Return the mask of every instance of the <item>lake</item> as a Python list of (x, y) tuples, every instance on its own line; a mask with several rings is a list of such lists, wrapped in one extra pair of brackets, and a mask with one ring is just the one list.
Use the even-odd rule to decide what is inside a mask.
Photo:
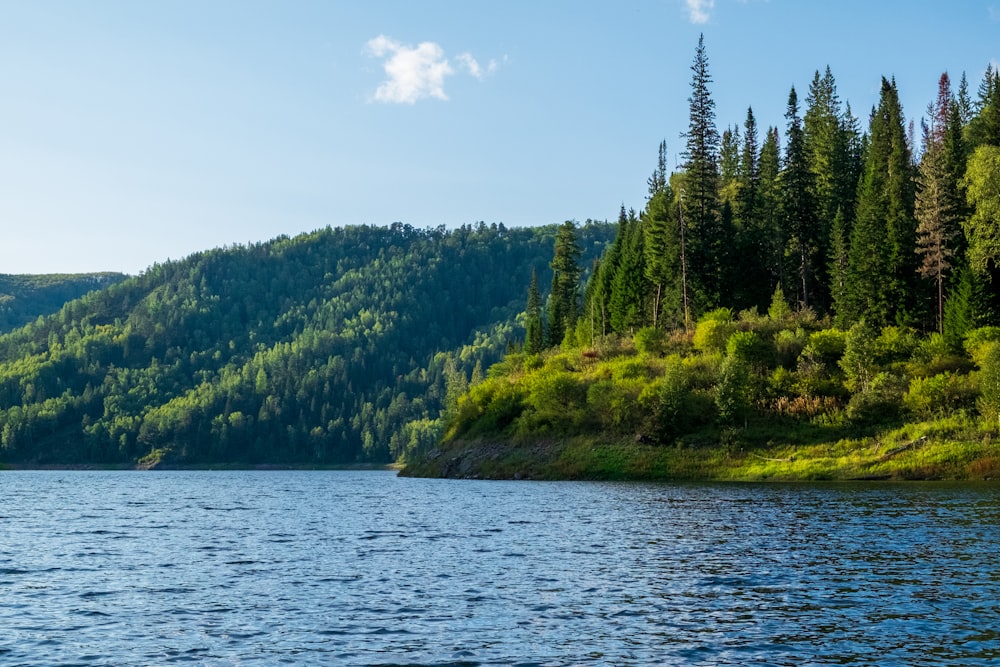
[(7, 665), (525, 665), (996, 665), (1000, 659), (1000, 485), (928, 484), (734, 485), (501, 482), (406, 479), (381, 471), (109, 472), (17, 471), (0, 473), (0, 664)]

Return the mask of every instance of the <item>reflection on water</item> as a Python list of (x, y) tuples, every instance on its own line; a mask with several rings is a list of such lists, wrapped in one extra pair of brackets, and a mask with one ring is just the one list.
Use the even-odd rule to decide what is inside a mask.
[(0, 479), (0, 665), (139, 665), (181, 663), (216, 665), (331, 664), (360, 665), (803, 665), (994, 665), (1000, 657), (1000, 486), (914, 484), (793, 486), (479, 482), (401, 479), (384, 472), (7, 472)]

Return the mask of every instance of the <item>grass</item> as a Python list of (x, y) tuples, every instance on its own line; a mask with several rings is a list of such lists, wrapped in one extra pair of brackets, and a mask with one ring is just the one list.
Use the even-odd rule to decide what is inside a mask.
[(657, 446), (626, 439), (608, 439), (595, 435), (543, 440), (458, 441), (442, 445), (436, 455), (405, 467), (404, 475), (492, 478), (626, 480), (725, 481), (788, 481), (891, 480), (1000, 480), (1000, 443), (995, 432), (981, 430), (972, 418), (951, 417), (933, 421), (907, 424), (896, 428), (852, 438), (846, 437), (795, 444), (789, 442), (753, 444), (762, 435), (751, 429), (719, 432), (716, 442), (679, 443), (673, 446)]

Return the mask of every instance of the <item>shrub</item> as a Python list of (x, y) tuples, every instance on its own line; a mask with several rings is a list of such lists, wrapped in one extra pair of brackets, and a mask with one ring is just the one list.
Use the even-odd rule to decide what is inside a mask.
[(733, 356), (727, 356), (723, 361), (720, 370), (715, 399), (720, 423), (727, 425), (737, 424), (748, 417), (754, 398), (753, 385), (749, 366), (745, 361)]
[(1000, 343), (986, 344), (982, 360), (980, 364), (979, 381), (981, 396), (979, 400), (979, 411), (984, 418), (991, 422), (1000, 422)]
[(824, 329), (814, 332), (809, 335), (807, 346), (814, 355), (818, 355), (825, 363), (835, 363), (843, 355), (846, 345), (846, 332), (838, 329)]
[(572, 374), (560, 371), (541, 372), (534, 380), (525, 399), (525, 403), (534, 409), (533, 421), (546, 423), (560, 430), (569, 430), (583, 418), (587, 397), (587, 390)]
[(753, 366), (768, 367), (773, 361), (774, 355), (772, 346), (753, 331), (736, 331), (729, 337), (726, 347), (726, 352), (728, 356), (736, 357)]
[(694, 389), (711, 389), (715, 384), (717, 380), (719, 371), (719, 365), (721, 358), (719, 355), (697, 355), (683, 358), (682, 362), (687, 374), (689, 385)]
[(984, 361), (989, 351), (988, 346), (992, 343), (1000, 342), (1000, 327), (988, 326), (975, 329), (968, 332), (963, 342), (963, 346), (976, 365), (982, 367)]
[(847, 333), (844, 353), (838, 364), (845, 373), (848, 387), (851, 391), (859, 394), (867, 392), (876, 371), (875, 356), (875, 332), (862, 320), (853, 325)]
[(663, 378), (660, 384), (655, 415), (657, 437), (662, 441), (669, 441), (674, 439), (684, 432), (687, 421), (685, 408), (689, 394), (688, 378), (683, 363), (679, 357), (675, 355), (667, 359)]
[(905, 382), (901, 377), (888, 373), (878, 373), (871, 378), (866, 389), (855, 394), (851, 398), (847, 408), (847, 416), (853, 422), (860, 424), (873, 424), (889, 422), (897, 420), (900, 414), (904, 392), (906, 388)]
[(806, 344), (806, 337), (805, 333), (801, 328), (794, 331), (788, 330), (782, 330), (777, 333), (774, 338), (774, 344), (777, 361), (778, 364), (791, 369), (796, 363)]
[(659, 356), (663, 353), (665, 341), (665, 336), (663, 331), (654, 327), (643, 327), (637, 331), (634, 337), (634, 341), (636, 348), (639, 353)]
[(882, 329), (875, 341), (875, 352), (878, 356), (878, 360), (883, 364), (889, 364), (908, 360), (917, 348), (918, 344), (918, 338), (913, 330), (906, 327), (889, 326)]
[(725, 350), (726, 344), (730, 335), (735, 331), (736, 327), (732, 320), (732, 315), (730, 309), (722, 308), (710, 312), (703, 316), (698, 323), (694, 334), (693, 343), (697, 350), (705, 352), (721, 352)]
[(939, 416), (974, 406), (977, 392), (975, 385), (969, 376), (952, 373), (942, 373), (932, 377), (915, 379), (910, 382), (909, 388), (903, 398), (903, 402), (907, 409), (919, 417), (928, 418)]

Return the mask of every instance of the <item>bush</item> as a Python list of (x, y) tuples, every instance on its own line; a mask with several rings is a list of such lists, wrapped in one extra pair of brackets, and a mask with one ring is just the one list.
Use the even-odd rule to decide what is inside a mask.
[(726, 352), (728, 356), (735, 357), (752, 366), (765, 367), (772, 365), (774, 354), (774, 349), (770, 344), (753, 331), (738, 331), (733, 333), (727, 341)]
[(659, 387), (657, 407), (655, 414), (655, 428), (658, 439), (662, 441), (670, 441), (684, 433), (688, 422), (686, 407), (688, 397), (690, 393), (687, 374), (680, 358), (675, 355), (667, 359), (664, 375)]
[(720, 312), (730, 313), (728, 309), (721, 309), (717, 311), (713, 311), (704, 317), (697, 324), (693, 340), (694, 347), (698, 350), (704, 352), (721, 352), (725, 350), (727, 342), (730, 336), (737, 328), (730, 318), (722, 319)]
[(848, 389), (858, 394), (867, 392), (877, 369), (875, 361), (875, 332), (862, 320), (853, 325), (847, 333), (844, 353), (838, 364), (845, 373)]
[(637, 331), (634, 337), (634, 341), (637, 351), (641, 354), (646, 354), (659, 356), (663, 353), (665, 342), (665, 336), (663, 331), (654, 327), (643, 327)]
[(897, 421), (901, 411), (903, 395), (906, 388), (905, 382), (901, 377), (888, 373), (879, 373), (870, 380), (867, 389), (853, 395), (847, 407), (847, 416), (853, 422), (860, 424), (875, 424)]
[(963, 346), (976, 365), (982, 367), (984, 361), (988, 352), (988, 345), (992, 343), (1000, 342), (1000, 327), (989, 326), (978, 328), (968, 332), (963, 342)]
[(727, 356), (723, 361), (720, 371), (715, 400), (720, 423), (727, 425), (733, 425), (745, 420), (748, 416), (754, 400), (754, 393), (750, 369), (748, 364), (737, 357)]
[(774, 338), (774, 346), (778, 364), (788, 368), (794, 367), (806, 344), (806, 334), (801, 328), (794, 331), (788, 330), (779, 331)]
[(981, 396), (979, 400), (979, 411), (984, 418), (991, 422), (1000, 422), (1000, 343), (995, 342), (986, 345), (982, 360), (980, 364), (979, 381)]
[(810, 350), (812, 354), (819, 356), (826, 363), (834, 363), (839, 360), (845, 350), (847, 333), (838, 329), (824, 329), (812, 333), (809, 337), (807, 346)]
[(882, 329), (875, 341), (875, 351), (881, 364), (889, 364), (906, 361), (912, 356), (918, 345), (918, 338), (912, 329), (905, 327), (888, 326)]
[(954, 373), (942, 373), (928, 378), (918, 378), (911, 381), (909, 388), (903, 398), (903, 402), (907, 409), (919, 417), (928, 418), (943, 416), (955, 411), (974, 407), (977, 391), (974, 383), (968, 376)]

